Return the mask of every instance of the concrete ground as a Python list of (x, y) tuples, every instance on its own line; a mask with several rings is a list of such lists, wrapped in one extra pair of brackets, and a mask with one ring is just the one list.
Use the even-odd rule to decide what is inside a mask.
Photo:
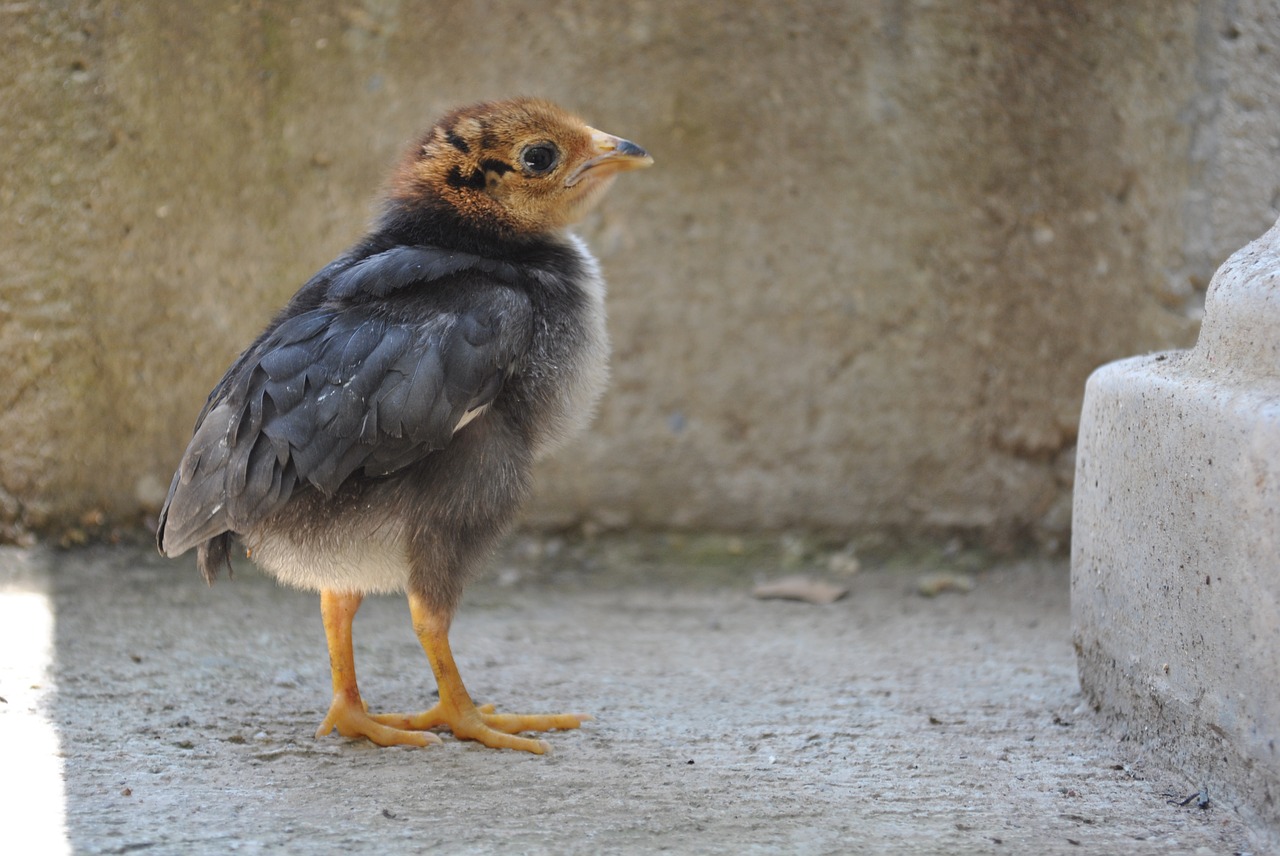
[[(892, 563), (840, 579), (818, 558), (820, 573), (850, 586), (849, 596), (828, 606), (751, 598), (752, 582), (809, 559), (709, 541), (633, 540), (576, 545), (522, 538), (469, 591), (452, 633), (457, 659), (473, 695), (513, 712), (586, 711), (597, 717), (579, 731), (553, 733), (548, 757), (499, 752), (452, 739), (431, 749), (378, 749), (365, 742), (311, 737), (328, 704), (329, 675), (316, 597), (279, 588), (246, 565), (233, 581), (206, 588), (189, 559), (170, 563), (141, 546), (0, 550), (0, 747), (7, 793), (0, 793), (0, 850), (9, 853), (550, 853), (1030, 853), (1221, 854), (1266, 851), (1235, 813), (1213, 794), (1176, 806), (1199, 785), (1130, 752), (1082, 702), (1070, 640), (1067, 563), (969, 564), (976, 587), (927, 599), (915, 591), (918, 574), (948, 567), (948, 558)], [(431, 679), (401, 598), (369, 599), (355, 622), (361, 685), (373, 709), (417, 709), (431, 701)]]

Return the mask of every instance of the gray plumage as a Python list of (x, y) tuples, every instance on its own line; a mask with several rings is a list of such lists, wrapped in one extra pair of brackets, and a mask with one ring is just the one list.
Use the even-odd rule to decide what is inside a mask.
[[(486, 440), (488, 457), (448, 484), (454, 494), (467, 479), (478, 479), (484, 490), (472, 490), (467, 513), (490, 528), (484, 536), (466, 534), (477, 527), (454, 515), (448, 523), (466, 555), (438, 563), (437, 574), (459, 576), (502, 531), (527, 490), (527, 470), (543, 433), (569, 418), (565, 404), (590, 411), (602, 380), (605, 348), (599, 283), (594, 264), (575, 241), (551, 242), (510, 261), (422, 246), (360, 248), (321, 271), (233, 365), (209, 396), (175, 476), (160, 518), (158, 545), (170, 557), (197, 546), (200, 568), (210, 582), (228, 561), (231, 535), (240, 535), (252, 547), (285, 530), (293, 543), (312, 539), (340, 554), (344, 545), (327, 543), (333, 533), (352, 529), (347, 540), (368, 540), (353, 528), (369, 525), (354, 506), (372, 494), (380, 497), (406, 554), (414, 553), (413, 529), (445, 524), (438, 484), (451, 456), (466, 460), (477, 454), (474, 444), (454, 441), (460, 428)], [(285, 581), (319, 588), (328, 586), (317, 550), (298, 544), (318, 570), (293, 573), (265, 564)], [(500, 423), (466, 428), (470, 420), (497, 402), (500, 408), (485, 421)], [(462, 580), (441, 589), (443, 598), (455, 599)], [(585, 373), (591, 388), (566, 397)], [(506, 468), (485, 473), (495, 459)]]

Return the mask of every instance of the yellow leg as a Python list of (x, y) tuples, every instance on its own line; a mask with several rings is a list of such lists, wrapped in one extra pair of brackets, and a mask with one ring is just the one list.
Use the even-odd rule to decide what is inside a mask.
[(424, 746), (442, 741), (436, 735), (420, 731), (397, 729), (377, 721), (367, 713), (357, 685), (352, 642), (352, 622), (362, 600), (362, 595), (324, 590), (321, 594), (321, 606), (330, 659), (333, 689), (333, 699), (328, 713), (315, 735), (318, 739), (336, 728), (343, 737), (364, 737), (381, 746), (402, 745)]
[(409, 602), (414, 628), (430, 663), (438, 684), (440, 701), (421, 714), (383, 714), (372, 717), (378, 723), (416, 731), (443, 726), (449, 728), (457, 738), (477, 741), (492, 748), (511, 748), (542, 754), (551, 748), (546, 741), (515, 736), (517, 732), (577, 728), (592, 717), (582, 714), (522, 715), (494, 713), (491, 705), (477, 707), (470, 697), (461, 679), (448, 642), (450, 615), (433, 609), (420, 597), (410, 593)]

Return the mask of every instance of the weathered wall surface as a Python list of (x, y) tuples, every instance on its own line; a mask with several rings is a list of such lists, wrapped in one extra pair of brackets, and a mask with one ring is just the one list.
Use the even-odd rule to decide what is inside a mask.
[(450, 104), (526, 92), (551, 97), (653, 151), (658, 168), (624, 179), (583, 229), (610, 278), (615, 381), (592, 433), (543, 470), (531, 523), (748, 529), (795, 527), (838, 533), (964, 531), (996, 543), (1064, 538), (1069, 521), (1072, 457), (1084, 379), (1095, 366), (1120, 356), (1193, 342), (1202, 287), (1221, 259), (1276, 218), (1280, 188), (1279, 33), (1262, 0), (1103, 2), (594, 3), (552, 2), (533, 8), (483, 3), (81, 2), (0, 5), (0, 415), (0, 523), (10, 535), (24, 527), (55, 526), (94, 509), (126, 522), (157, 506), (205, 393), (278, 304), (361, 232), (383, 171), (413, 134)]

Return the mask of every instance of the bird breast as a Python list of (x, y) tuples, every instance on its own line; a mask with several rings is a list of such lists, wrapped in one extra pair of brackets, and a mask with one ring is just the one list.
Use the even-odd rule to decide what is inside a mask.
[(537, 323), (520, 396), (542, 412), (529, 422), (533, 426), (532, 449), (535, 459), (542, 458), (582, 431), (591, 421), (608, 379), (609, 340), (606, 325), (605, 295), (606, 288), (597, 263), (582, 240), (570, 234), (569, 246), (581, 265), (580, 273), (575, 279), (572, 309), (545, 314)]

